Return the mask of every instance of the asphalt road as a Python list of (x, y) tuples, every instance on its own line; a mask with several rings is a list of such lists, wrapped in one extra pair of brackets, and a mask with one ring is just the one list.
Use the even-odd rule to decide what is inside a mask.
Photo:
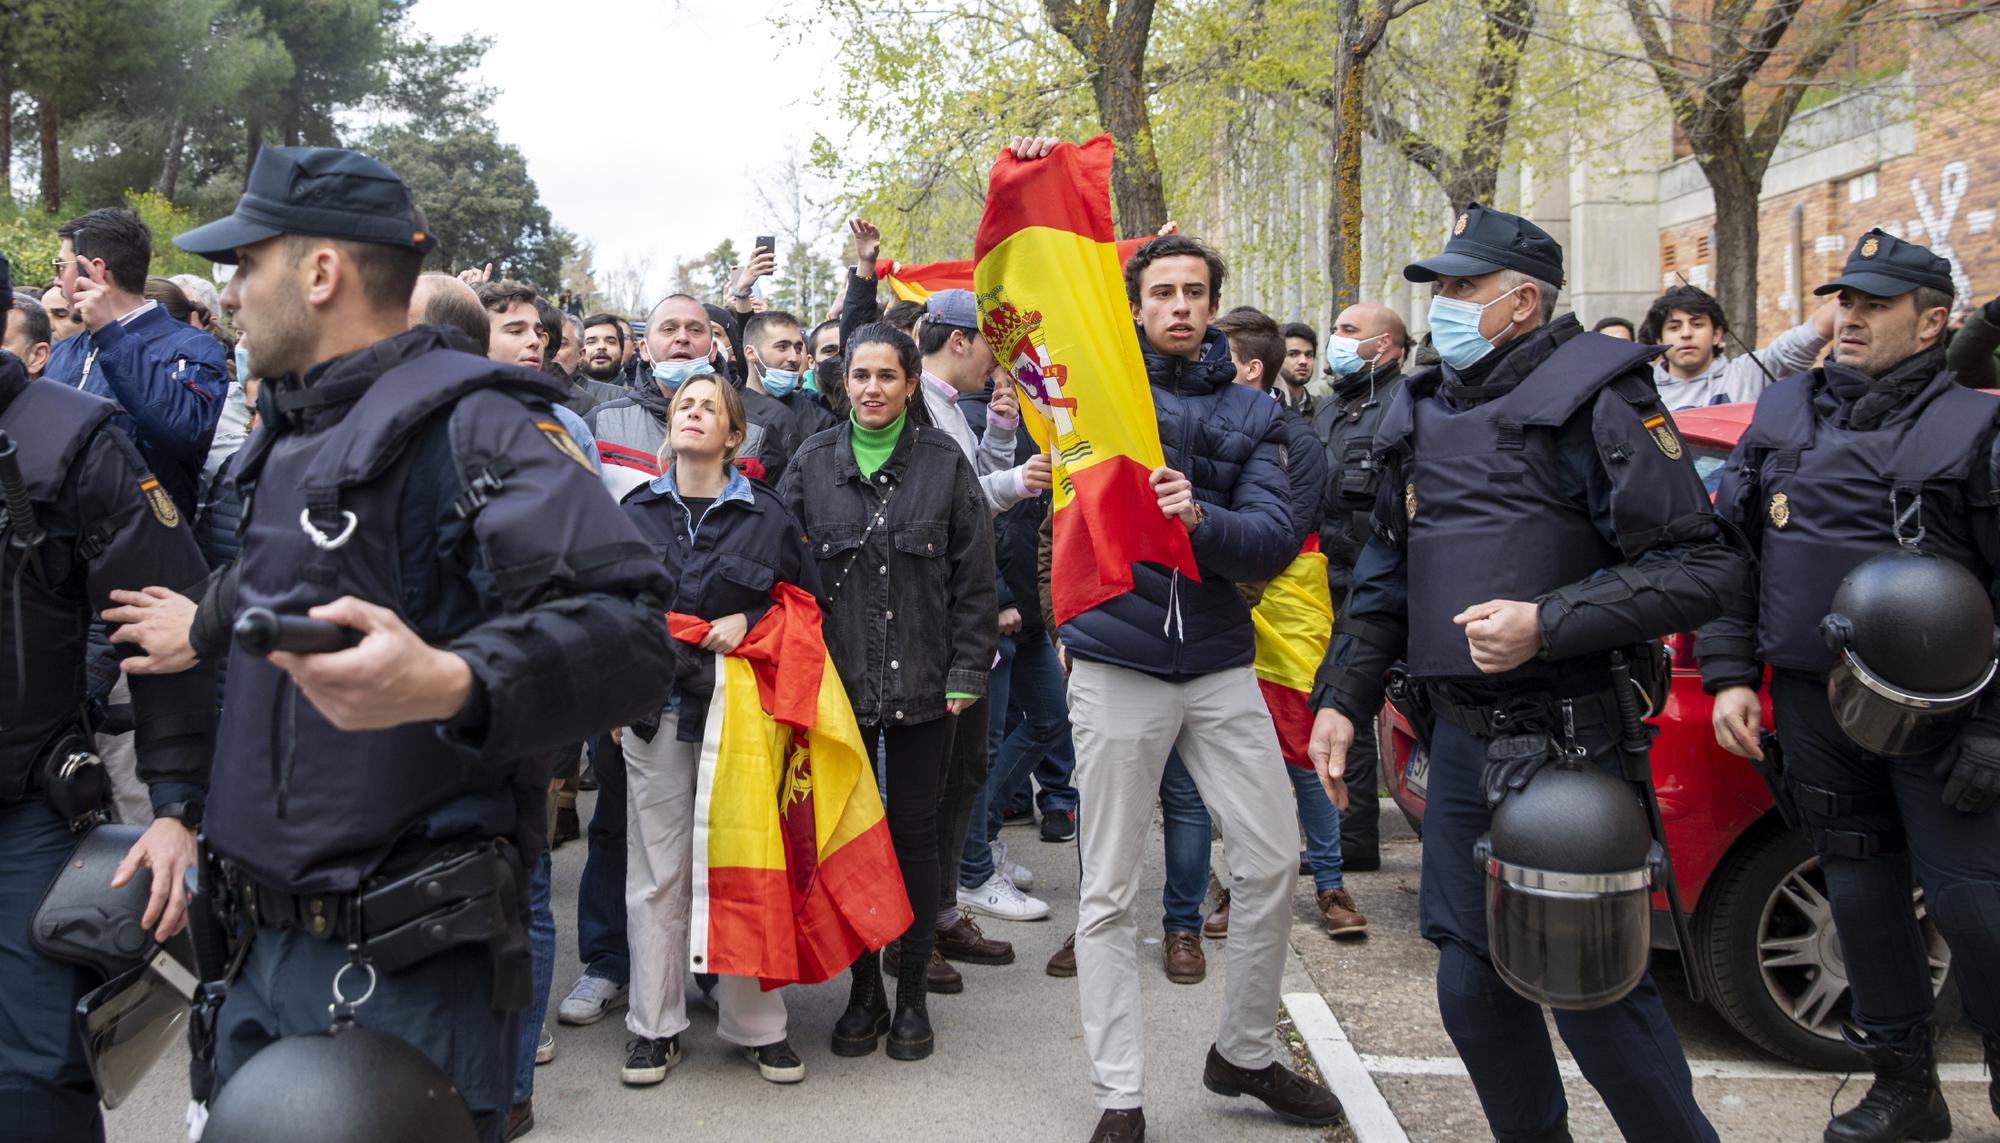
[[(1465, 1078), (1436, 1013), (1433, 948), (1416, 935), (1420, 844), (1387, 799), (1383, 802), (1384, 862), (1380, 872), (1348, 874), (1348, 885), (1371, 924), (1365, 941), (1335, 942), (1314, 928), (1310, 900), (1301, 892), (1293, 945), (1413, 1143), (1475, 1140), (1489, 1137), (1470, 1081)], [(1819, 1143), (1830, 1101), (1843, 1077), (1799, 1069), (1770, 1057), (1738, 1035), (1717, 1013), (1690, 1000), (1676, 955), (1666, 952), (1655, 956), (1655, 973), (1696, 1075), (1695, 1095), (1724, 1140)], [(1946, 1082), (1958, 1143), (2000, 1143), (2000, 1127), (1988, 1107), (1984, 1075), (1971, 1082)], [(1615, 1141), (1621, 1137), (1592, 1089), (1571, 1071), (1567, 1086), (1573, 1135), (1580, 1141)], [(1976, 1037), (1959, 1027), (1945, 1039), (1942, 1055), (1957, 1074), (1979, 1073), (1980, 1047)], [(1866, 1091), (1866, 1075), (1850, 1080), (1835, 1106), (1846, 1110)], [(1551, 1038), (1566, 1063), (1568, 1059), (1551, 1023)]]

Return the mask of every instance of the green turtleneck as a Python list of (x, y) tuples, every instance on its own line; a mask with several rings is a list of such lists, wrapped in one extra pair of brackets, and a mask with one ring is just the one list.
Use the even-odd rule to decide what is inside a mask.
[(890, 457), (905, 426), (907, 415), (907, 409), (890, 424), (879, 429), (866, 427), (850, 411), (850, 432), (851, 446), (859, 469), (864, 478), (872, 477)]

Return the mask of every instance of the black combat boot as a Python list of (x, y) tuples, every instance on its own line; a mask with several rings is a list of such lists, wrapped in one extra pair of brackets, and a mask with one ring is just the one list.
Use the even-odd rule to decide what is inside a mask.
[(1927, 1143), (1948, 1138), (1952, 1129), (1950, 1115), (1938, 1081), (1933, 1028), (1927, 1023), (1916, 1026), (1901, 1043), (1882, 1043), (1850, 1027), (1843, 1027), (1843, 1037), (1865, 1057), (1875, 1076), (1874, 1082), (1857, 1106), (1831, 1119), (1824, 1133), (1825, 1143), (1896, 1143), (1908, 1139)]
[(1983, 1037), (1984, 1055), (1984, 1063), (1989, 1076), (1989, 1102), (1996, 1117), (2000, 1117), (2000, 1035), (1987, 1035)]
[(920, 1060), (931, 1056), (934, 1046), (934, 1037), (928, 1017), (926, 1003), (928, 966), (929, 956), (922, 959), (909, 955), (911, 951), (907, 941), (899, 965), (896, 999), (893, 1018), (890, 1024), (886, 1052), (891, 1059), (909, 1061)]
[(890, 1021), (881, 969), (881, 954), (871, 950), (862, 954), (851, 967), (852, 980), (849, 1005), (836, 1022), (832, 1035), (832, 1050), (835, 1055), (845, 1057), (867, 1056), (875, 1051), (879, 1037), (889, 1030)]

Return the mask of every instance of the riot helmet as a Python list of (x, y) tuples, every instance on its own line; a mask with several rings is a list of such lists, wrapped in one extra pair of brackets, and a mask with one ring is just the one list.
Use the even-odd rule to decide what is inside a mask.
[(190, 939), (185, 929), (163, 945), (155, 942), (141, 922), (151, 894), (151, 870), (142, 868), (121, 888), (110, 887), (116, 870), (143, 832), (137, 825), (100, 824), (84, 833), (35, 912), (31, 933), (36, 949), (52, 958), (84, 966), (98, 978), (98, 984), (76, 1005), (75, 1018), (99, 1097), (107, 1107), (116, 1108), (179, 1035), (197, 985)]
[(476, 1143), (477, 1133), (471, 1116), (449, 1077), (425, 1055), (400, 1039), (342, 1020), (328, 1031), (286, 1037), (259, 1051), (231, 1077), (211, 1103), (202, 1136), (204, 1143), (419, 1143)]
[(1484, 869), (1489, 957), (1499, 975), (1515, 992), (1538, 1004), (1567, 1009), (1588, 1009), (1614, 1003), (1635, 987), (1647, 969), (1651, 946), (1651, 890), (1664, 861), (1636, 792), (1629, 784), (1592, 764), (1568, 758), (1538, 770), (1524, 788), (1509, 793), (1493, 813), (1490, 832), (1475, 845), (1475, 856)]
[(1985, 587), (1959, 562), (1909, 546), (1866, 559), (1841, 581), (1819, 631), (1837, 659), (1828, 681), (1828, 698), (1836, 721), (1852, 741), (1877, 755), (1896, 756), (1924, 753), (1951, 740), (1996, 672), (1995, 609)]

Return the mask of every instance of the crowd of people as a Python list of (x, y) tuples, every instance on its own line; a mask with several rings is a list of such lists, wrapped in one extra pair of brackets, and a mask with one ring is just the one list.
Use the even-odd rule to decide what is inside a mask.
[[(1751, 500), (1714, 507), (1672, 435), (1671, 412), (1824, 384), (1842, 432), (1866, 430), (1948, 368), (1963, 386), (1991, 385), (2000, 298), (1945, 332), (1950, 302), (1859, 277), (1763, 349), (1729, 356), (1723, 309), (1692, 285), (1667, 290), (1639, 323), (1556, 316), (1563, 251), (1530, 221), (1472, 204), (1442, 253), (1405, 271), (1436, 291), (1423, 339), (1384, 305), (1348, 305), (1327, 332), (1235, 305), (1224, 253), (1169, 228), (1128, 257), (1123, 277), (1165, 461), (1149, 478), (1159, 513), (1186, 529), (1200, 579), (1139, 563), (1129, 589), (1059, 623), (1051, 597), (1054, 485), (1061, 479), (966, 289), (881, 306), (876, 227), (852, 220), (853, 263), (834, 314), (771, 310), (752, 287), (776, 262), (760, 247), (713, 300), (672, 293), (643, 314), (616, 314), (482, 269), (424, 273), (424, 218), (391, 171), (352, 151), (267, 147), (239, 212), (174, 241), (236, 269), (225, 284), (147, 276), (155, 238), (129, 210), (99, 209), (63, 224), (51, 282), (14, 290), (4, 329), (10, 395), (68, 389), (99, 400), (0, 416), (23, 450), (50, 544), (9, 552), (65, 550), (44, 610), (97, 613), (89, 636), (16, 622), (19, 684), (47, 717), (0, 719), (11, 760), (0, 839), (39, 855), (15, 876), (46, 883), (72, 822), (42, 809), (39, 763), (51, 734), (87, 733), (110, 776), (109, 816), (144, 828), (126, 865), (152, 871), (149, 929), (207, 923), (189, 882), (217, 878), (235, 964), (198, 1014), (196, 1096), (222, 1118), (230, 1083), (272, 1042), (324, 1028), (325, 982), (351, 963), (380, 981), (357, 1019), (411, 1043), (450, 1078), (486, 1140), (532, 1131), (534, 1070), (563, 1047), (553, 1029), (625, 1013), (624, 1084), (658, 1085), (681, 1059), (690, 1001), (716, 1007), (718, 1035), (775, 1085), (806, 1078), (798, 1035), (827, 1039), (833, 1053), (919, 1060), (957, 1046), (932, 1023), (927, 995), (1004, 986), (959, 967), (1013, 964), (1014, 947), (981, 923), (1047, 920), (1034, 886), (1071, 868), (1009, 837), (1079, 846), (1077, 927), (1045, 972), (1075, 978), (1103, 1143), (1145, 1138), (1142, 974), (1195, 984), (1226, 937), (1223, 1012), (1203, 1083), (1305, 1124), (1340, 1120), (1334, 1093), (1287, 1065), (1273, 1029), (1300, 877), (1330, 938), (1365, 938), (1369, 922), (1343, 875), (1380, 865), (1375, 728), (1391, 663), (1429, 688), (1435, 725), (1421, 926), (1441, 951), (1439, 1007), (1499, 1139), (1567, 1140), (1566, 1108), (1538, 1006), (1505, 989), (1488, 958), (1480, 871), (1466, 859), (1498, 801), (1485, 780), (1497, 711), (1560, 701), (1557, 745), (1613, 766), (1596, 706), (1607, 650), (1702, 626), (1724, 745), (1756, 751), (1758, 669), (1825, 670), (1764, 652), (1740, 531), (1758, 532), (1766, 559), (1799, 531)], [(792, 1028), (781, 988), (703, 971), (693, 913), (726, 889), (698, 880), (696, 846), (716, 808), (699, 782), (724, 657), (741, 649), (790, 588), (817, 603), (820, 634), (880, 783), (909, 928), (852, 962), (848, 1008), (831, 1028)], [(1651, 978), (1627, 997), (1555, 1022), (1629, 1138), (1713, 1139)], [(7, 935), (0, 950), (23, 970), (1, 1007), (0, 1080), (36, 1140), (102, 1133), (92, 1075), (40, 993), (73, 998), (81, 976)], [(1879, 1080), (1840, 1139), (1887, 1139), (1942, 1108), (1920, 1012), (1886, 1012), (1850, 949), (1860, 1033)], [(1992, 818), (1979, 782), (1909, 838), (1946, 940), (1977, 965), (2000, 887), (1990, 840), (1940, 856), (1935, 843)], [(398, 963), (381, 886), (440, 864), (494, 872), (465, 893), (507, 915)], [(1309, 703), (1286, 708), (1259, 686), (1275, 583), (1304, 569), (1326, 617), (1301, 653), (1322, 664)], [(232, 627), (252, 607), (348, 629), (347, 650), (250, 654)], [(550, 848), (582, 843), (575, 978), (557, 966)], [(1142, 964), (1137, 877), (1160, 814), (1167, 872), (1156, 964)], [(1830, 884), (1883, 850), (1838, 848), (1851, 790), (1812, 803)], [(1856, 911), (1908, 890), (1905, 858), (1853, 880)], [(1964, 985), (1967, 1015), (1996, 1047), (2000, 1001), (1983, 980)], [(1914, 333), (1898, 341), (1870, 302), (1916, 304)], [(1913, 288), (1936, 290), (1920, 247), (1896, 242)], [(669, 640), (667, 613), (703, 621), (698, 642)], [(1975, 513), (1994, 499), (1952, 495), (1925, 511)], [(1015, 140), (1017, 159), (1041, 160), (1054, 140)], [(1787, 692), (1794, 712), (1814, 702), (1810, 677)], [(1965, 562), (1991, 573), (1983, 530)], [(1210, 842), (1225, 852), (1213, 905)], [(73, 664), (79, 701), (54, 693)]]

